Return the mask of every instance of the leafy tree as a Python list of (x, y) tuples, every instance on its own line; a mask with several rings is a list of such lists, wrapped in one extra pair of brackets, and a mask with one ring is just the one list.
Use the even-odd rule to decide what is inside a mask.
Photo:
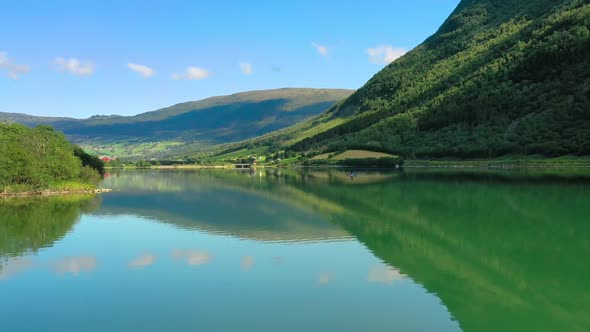
[[(7, 186), (16, 185), (21, 185), (28, 188), (39, 189), (48, 188), (56, 184), (69, 181), (76, 181), (95, 184), (100, 180), (97, 168), (83, 169), (83, 161), (77, 157), (74, 146), (68, 142), (63, 133), (58, 132), (47, 126), (40, 126), (31, 129), (21, 125), (16, 124), (0, 123), (0, 187), (3, 191)], [(91, 176), (90, 172), (96, 172), (97, 176)]]
[(85, 152), (80, 146), (74, 145), (74, 155), (80, 159), (82, 163), (82, 166), (88, 166), (93, 169), (97, 171), (100, 175), (104, 175), (104, 168), (105, 166), (103, 161), (95, 155), (91, 155)]

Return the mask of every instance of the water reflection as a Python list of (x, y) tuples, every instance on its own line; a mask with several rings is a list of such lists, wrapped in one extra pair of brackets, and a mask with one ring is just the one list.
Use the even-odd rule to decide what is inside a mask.
[(0, 280), (7, 279), (19, 273), (33, 269), (47, 269), (53, 271), (57, 276), (68, 275), (79, 276), (81, 273), (93, 271), (98, 265), (97, 257), (90, 255), (85, 256), (69, 257), (64, 257), (48, 263), (37, 262), (30, 258), (24, 257), (8, 258), (3, 261), (2, 268), (0, 271)]
[(27, 270), (33, 267), (33, 261), (28, 258), (24, 258), (19, 257), (15, 258), (10, 258), (6, 259), (0, 267), (0, 281), (7, 279), (11, 276)]
[(173, 259), (178, 260), (184, 261), (186, 264), (194, 266), (207, 264), (212, 260), (212, 256), (209, 252), (205, 251), (187, 250), (173, 250), (172, 255)]
[(331, 274), (327, 272), (323, 272), (325, 273), (321, 273), (318, 278), (318, 282), (320, 285), (324, 285), (329, 284), (332, 280), (332, 274)]
[[(276, 242), (337, 240), (350, 238), (348, 233), (328, 221), (305, 203), (298, 200), (288, 200), (272, 192), (253, 190), (229, 179), (220, 179), (212, 175), (190, 172), (171, 172), (153, 173), (131, 172), (122, 176), (111, 176), (104, 185), (115, 189), (130, 188), (103, 196), (103, 207), (96, 213), (103, 216), (122, 214), (131, 214), (155, 219), (161, 222), (169, 223), (183, 229), (190, 229), (260, 241)], [(238, 176), (262, 183), (268, 178), (249, 177), (241, 172)]]
[(154, 264), (157, 260), (157, 256), (154, 255), (149, 253), (147, 253), (129, 262), (128, 267), (132, 269), (138, 269), (147, 267)]
[(83, 272), (89, 272), (95, 269), (98, 265), (96, 257), (91, 255), (86, 256), (70, 257), (65, 257), (61, 259), (51, 263), (51, 267), (54, 272), (59, 275), (71, 274), (75, 276), (79, 275)]
[[(368, 270), (367, 280), (372, 283), (394, 284), (408, 276), (439, 297), (466, 331), (477, 331), (510, 329), (563, 330), (585, 330), (590, 327), (590, 319), (583, 313), (590, 308), (590, 267), (584, 258), (590, 254), (590, 227), (586, 217), (590, 215), (588, 177), (583, 171), (569, 174), (487, 171), (426, 171), (398, 173), (358, 173), (352, 182), (344, 172), (294, 172), (272, 171), (258, 171), (255, 175), (235, 172), (185, 173), (178, 175), (170, 173), (166, 180), (175, 190), (187, 183), (197, 186), (196, 192), (212, 194), (205, 183), (213, 183), (224, 203), (213, 203), (217, 210), (233, 209), (239, 201), (245, 204), (240, 211), (247, 215), (249, 207), (255, 207), (244, 223), (251, 226), (257, 219), (272, 220), (280, 224), (292, 224), (293, 220), (305, 220), (305, 215), (278, 217), (291, 206), (305, 212), (326, 228), (337, 226), (334, 230), (343, 239), (352, 234), (389, 265), (373, 267)], [(222, 232), (260, 240), (278, 239), (277, 232), (267, 238), (260, 232), (252, 233), (222, 219), (220, 223), (200, 223), (199, 227), (215, 227)], [(320, 272), (318, 283), (329, 283), (332, 279), (327, 272)], [(293, 238), (303, 240), (312, 238), (315, 230)], [(240, 192), (241, 198), (231, 199), (231, 193)], [(288, 233), (297, 234), (296, 228), (290, 228)], [(266, 225), (258, 224), (255, 228), (265, 229)]]
[[(79, 202), (45, 200), (37, 204), (0, 204), (0, 280), (14, 280), (34, 269), (49, 269), (59, 274), (82, 274), (100, 268), (107, 269), (102, 257), (126, 257), (123, 262), (112, 263), (108, 271), (149, 268), (132, 275), (151, 276), (157, 281), (166, 270), (179, 283), (183, 273), (201, 273), (211, 288), (216, 276), (222, 283), (229, 275), (245, 297), (241, 308), (248, 308), (247, 299), (264, 298), (270, 312), (286, 319), (276, 302), (288, 302), (307, 317), (313, 316), (305, 305), (296, 306), (299, 293), (304, 304), (305, 292), (295, 286), (300, 283), (325, 293), (315, 301), (330, 299), (334, 308), (340, 303), (356, 304), (344, 295), (359, 296), (359, 313), (376, 321), (403, 309), (388, 306), (404, 293), (387, 293), (417, 284), (406, 303), (431, 303), (414, 301), (426, 290), (437, 305), (427, 314), (443, 318), (438, 323), (452, 316), (464, 331), (532, 330), (541, 331), (590, 330), (590, 319), (586, 314), (590, 308), (590, 266), (586, 259), (590, 254), (590, 188), (585, 173), (557, 174), (487, 171), (357, 172), (352, 180), (345, 172), (258, 170), (252, 172), (127, 172), (110, 177), (105, 186), (120, 191), (104, 195), (99, 209), (95, 200), (87, 207)], [(119, 238), (120, 246), (110, 252), (98, 245), (87, 255), (52, 259), (46, 264), (39, 264), (32, 255), (58, 244), (77, 222), (81, 213), (88, 213), (97, 220), (81, 231), (106, 237), (122, 232), (133, 236)], [(150, 243), (159, 249), (146, 246), (131, 251), (128, 246), (149, 234), (150, 225), (158, 226)], [(204, 269), (173, 269), (210, 264), (215, 256), (215, 263)], [(209, 300), (229, 295), (220, 291), (206, 295)], [(380, 300), (382, 305), (369, 308), (361, 304)], [(113, 219), (117, 221), (100, 228), (96, 224)], [(450, 323), (439, 330), (454, 330), (456, 326)], [(139, 219), (139, 226), (120, 220)], [(347, 287), (330, 294), (341, 283)], [(356, 256), (356, 265), (349, 262), (349, 256)], [(374, 255), (374, 260), (367, 258), (363, 250)], [(277, 284), (283, 285), (284, 289), (271, 288)], [(160, 237), (160, 231), (172, 237)], [(392, 312), (377, 310), (390, 307)]]
[(0, 199), (0, 268), (3, 258), (16, 257), (29, 252), (36, 252), (40, 249), (52, 246), (57, 241), (64, 237), (78, 220), (81, 214), (96, 210), (100, 204), (100, 197), (84, 195), (77, 196), (42, 198), (28, 198)]
[(251, 269), (254, 265), (255, 264), (255, 260), (253, 256), (247, 255), (249, 256), (244, 256), (241, 262), (241, 267), (246, 270), (247, 270)]
[(403, 280), (406, 276), (399, 271), (399, 269), (389, 266), (382, 265), (378, 266), (375, 266), (370, 269), (368, 276), (368, 281), (370, 282), (387, 284), (391, 284), (397, 281)]

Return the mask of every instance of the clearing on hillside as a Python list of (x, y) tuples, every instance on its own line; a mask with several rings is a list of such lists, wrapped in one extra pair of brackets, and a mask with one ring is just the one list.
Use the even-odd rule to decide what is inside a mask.
[(394, 158), (398, 156), (390, 154), (378, 152), (363, 150), (348, 150), (329, 158), (332, 153), (327, 153), (316, 156), (311, 160), (323, 160), (327, 159), (336, 160), (355, 159), (374, 158)]

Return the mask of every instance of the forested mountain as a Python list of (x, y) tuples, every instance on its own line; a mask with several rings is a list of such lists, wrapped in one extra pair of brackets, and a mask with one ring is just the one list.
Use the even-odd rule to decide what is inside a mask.
[(590, 154), (590, 3), (586, 0), (463, 0), (437, 32), (412, 51), (384, 68), (345, 101), (338, 104), (321, 117), (300, 127), (276, 133), (256, 142), (261, 145), (277, 140), (293, 151), (331, 151), (355, 148), (362, 148), (398, 154), (408, 157), (492, 157), (510, 154), (541, 154), (546, 156)]
[(22, 114), (0, 113), (0, 121), (6, 120), (32, 126), (48, 124), (63, 132), (74, 142), (92, 145), (126, 144), (131, 146), (140, 144), (168, 142), (172, 144), (181, 144), (189, 142), (195, 145), (217, 144), (247, 139), (289, 126), (326, 111), (337, 102), (349, 96), (354, 91), (348, 90), (310, 89), (277, 89), (246, 92), (228, 96), (214, 97), (198, 101), (182, 103), (166, 108), (133, 116), (96, 116), (86, 119), (36, 117)]

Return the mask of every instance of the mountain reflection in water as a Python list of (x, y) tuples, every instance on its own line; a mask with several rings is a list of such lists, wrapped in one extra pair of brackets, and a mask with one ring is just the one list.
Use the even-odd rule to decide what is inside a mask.
[[(306, 279), (315, 291), (340, 289), (339, 293), (329, 292), (314, 300), (330, 300), (334, 308), (345, 301), (340, 297), (350, 292), (384, 304), (396, 298), (371, 293), (369, 287), (411, 287), (416, 283), (448, 309), (423, 312), (441, 330), (488, 331), (506, 330), (565, 331), (585, 331), (590, 329), (590, 320), (586, 314), (590, 308), (590, 267), (586, 259), (590, 253), (590, 205), (590, 185), (585, 171), (570, 173), (483, 171), (457, 171), (356, 172), (354, 179), (341, 171), (309, 171), (255, 170), (244, 172), (222, 171), (128, 171), (112, 174), (103, 185), (115, 191), (83, 202), (46, 199), (34, 204), (0, 203), (0, 285), (34, 271), (51, 271), (56, 274), (83, 277), (101, 271), (106, 251), (126, 247), (137, 241), (144, 244), (132, 253), (117, 252), (122, 260), (115, 265), (104, 262), (111, 270), (164, 275), (166, 270), (179, 272), (166, 278), (181, 278), (181, 273), (199, 273), (202, 282), (215, 284), (212, 278), (248, 284), (266, 292), (274, 285), (294, 285)], [(88, 232), (108, 225), (109, 240), (96, 239), (97, 243), (108, 244), (103, 253), (86, 252), (39, 261), (34, 256), (68, 239), (81, 215), (94, 220), (79, 226)], [(378, 320), (388, 307), (365, 306), (359, 314)], [(391, 309), (408, 321), (396, 325), (401, 328), (416, 325), (418, 317), (403, 313), (402, 307), (395, 306)], [(157, 233), (173, 235), (156, 225), (168, 225), (184, 233), (173, 233), (180, 238), (158, 237)], [(139, 218), (137, 222), (104, 223), (124, 216)], [(234, 266), (232, 273), (212, 274), (221, 266)], [(339, 330), (358, 328), (351, 320)], [(375, 259), (363, 257), (363, 248), (370, 250)], [(292, 267), (299, 266), (287, 276), (279, 272)], [(297, 306), (297, 295), (291, 294), (291, 305)], [(301, 307), (301, 315), (313, 315)], [(408, 299), (420, 297), (414, 291)], [(366, 330), (378, 330), (375, 324)], [(130, 240), (127, 234), (137, 234)]]

